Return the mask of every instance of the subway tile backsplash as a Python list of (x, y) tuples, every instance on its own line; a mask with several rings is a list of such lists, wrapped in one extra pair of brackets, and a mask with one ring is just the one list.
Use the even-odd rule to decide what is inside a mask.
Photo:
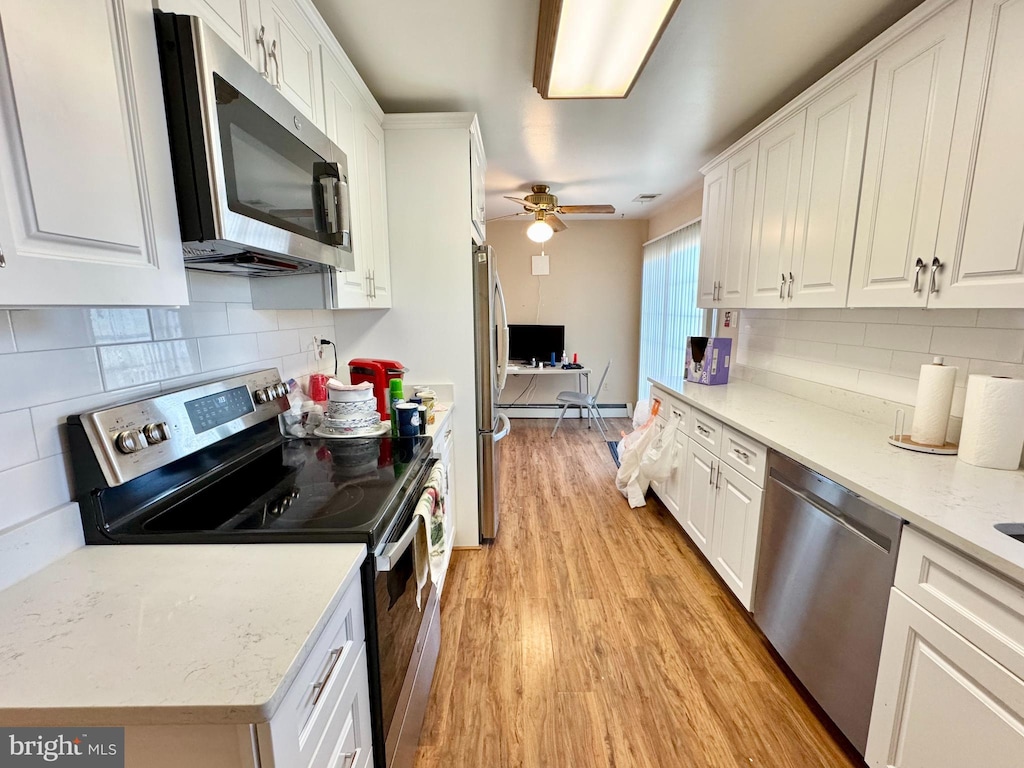
[[(51, 308), (27, 310), (0, 310), (0, 477), (0, 587), (39, 568), (80, 543), (81, 535), (72, 487), (64, 426), (67, 416), (215, 378), (267, 367), (277, 367), (285, 378), (301, 378), (313, 372), (334, 370), (330, 352), (321, 360), (314, 355), (313, 336), (335, 338), (333, 312), (253, 310), (248, 278), (191, 272), (188, 280), (192, 305), (176, 308)], [(11, 550), (38, 552), (30, 557), (4, 558), (2, 553)]]
[[(920, 367), (938, 355), (959, 368), (952, 410), (953, 417), (962, 416), (968, 374), (981, 373), (1024, 377), (1024, 310), (926, 310), (918, 309), (776, 310), (741, 310), (737, 359), (742, 377), (805, 397), (817, 397), (849, 406), (841, 408), (882, 420), (890, 420), (896, 407), (914, 405)], [(878, 399), (872, 406), (863, 397)], [(824, 388), (847, 391), (848, 396)]]

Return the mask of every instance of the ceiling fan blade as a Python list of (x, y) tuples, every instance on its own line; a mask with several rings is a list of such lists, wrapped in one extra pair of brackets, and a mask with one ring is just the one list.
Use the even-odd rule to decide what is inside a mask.
[(529, 202), (523, 199), (510, 196), (503, 196), (507, 199), (517, 204), (521, 205), (530, 211), (536, 210), (536, 206)]
[(548, 222), (556, 233), (567, 229), (567, 225), (556, 215), (550, 213), (545, 216), (544, 220)]
[(556, 212), (564, 214), (615, 214), (615, 208), (611, 205), (564, 205), (556, 207)]
[(488, 222), (517, 217), (523, 216), (532, 215), (530, 212), (524, 211), (515, 213), (487, 219)]

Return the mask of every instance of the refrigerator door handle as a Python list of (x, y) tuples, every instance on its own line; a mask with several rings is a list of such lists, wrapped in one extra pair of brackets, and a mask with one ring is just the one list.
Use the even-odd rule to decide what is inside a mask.
[(511, 427), (510, 421), (505, 413), (499, 413), (497, 416), (502, 425), (499, 431), (493, 433), (492, 438), (493, 442), (497, 442), (505, 438), (509, 434)]
[(500, 304), (501, 312), (501, 323), (503, 344), (500, 345), (496, 366), (498, 378), (497, 384), (498, 395), (504, 390), (507, 382), (507, 372), (509, 360), (509, 330), (506, 306), (503, 290), (500, 279), (495, 272), (495, 294)]

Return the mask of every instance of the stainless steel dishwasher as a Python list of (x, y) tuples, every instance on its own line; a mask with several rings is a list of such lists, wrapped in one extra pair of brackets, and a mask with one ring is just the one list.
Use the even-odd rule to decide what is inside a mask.
[(902, 520), (796, 462), (773, 452), (769, 460), (753, 612), (755, 621), (804, 686), (858, 750), (864, 754), (890, 588), (893, 584)]

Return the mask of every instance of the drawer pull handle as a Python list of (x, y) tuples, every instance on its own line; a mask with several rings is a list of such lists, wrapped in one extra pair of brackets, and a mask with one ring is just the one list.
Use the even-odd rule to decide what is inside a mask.
[(352, 752), (346, 752), (341, 754), (338, 763), (336, 764), (336, 768), (353, 768), (357, 765), (359, 756), (361, 752), (361, 748), (358, 748)]
[(344, 646), (331, 649), (329, 656), (331, 661), (327, 670), (322, 679), (312, 684), (312, 688), (314, 692), (314, 696), (312, 704), (315, 707), (322, 695), (331, 676), (341, 657)]
[(734, 448), (734, 452), (741, 458), (745, 461), (749, 461), (750, 458), (749, 453), (738, 448)]
[(445, 434), (445, 437), (446, 439), (451, 437), (452, 433), (452, 429), (450, 428), (449, 427)]
[(697, 431), (706, 437), (710, 437), (711, 432), (703, 426), (698, 424), (696, 427)]

